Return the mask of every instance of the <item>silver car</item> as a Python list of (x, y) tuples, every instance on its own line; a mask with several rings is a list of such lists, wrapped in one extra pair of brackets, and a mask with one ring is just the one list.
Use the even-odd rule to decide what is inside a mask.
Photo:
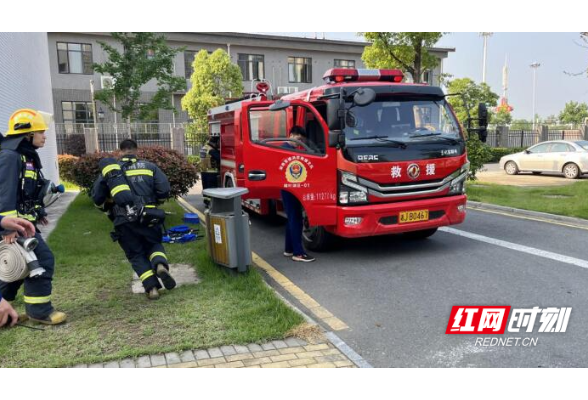
[(584, 140), (577, 141), (548, 141), (540, 143), (529, 148), (522, 152), (504, 156), (500, 160), (500, 167), (504, 169), (507, 174), (514, 175), (526, 171), (538, 174), (544, 172), (559, 173), (563, 173), (567, 179), (577, 179), (580, 175), (588, 173), (588, 141)]

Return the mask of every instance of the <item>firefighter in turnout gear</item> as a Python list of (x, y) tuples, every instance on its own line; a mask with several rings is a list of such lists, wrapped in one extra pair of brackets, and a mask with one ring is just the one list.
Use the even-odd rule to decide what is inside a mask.
[[(202, 184), (202, 189), (215, 188), (219, 186), (220, 168), (220, 136), (213, 133), (207, 144), (203, 146), (200, 152), (201, 161), (200, 161)], [(204, 204), (208, 207), (210, 203), (210, 198), (204, 196)]]
[[(44, 225), (48, 223), (43, 201), (48, 181), (44, 179), (41, 171), (42, 165), (37, 150), (45, 145), (46, 138), (45, 131), (49, 128), (41, 112), (29, 109), (19, 109), (9, 119), (8, 130), (0, 142), (0, 169), (2, 176), (0, 180), (0, 215), (4, 217), (21, 217), (33, 223), (36, 229), (38, 224)], [(14, 300), (20, 287), (24, 284), (24, 299), (27, 316), (32, 320), (51, 325), (60, 324), (66, 320), (66, 314), (55, 310), (51, 302), (52, 284), (55, 263), (53, 254), (37, 229), (34, 236), (39, 242), (34, 251), (40, 265), (45, 271), (40, 275), (13, 282), (0, 282), (0, 291), (5, 299), (9, 301)], [(5, 243), (12, 243), (16, 240), (17, 232), (7, 233), (3, 232), (2, 237)]]
[(119, 144), (123, 155), (121, 159), (106, 158), (100, 161), (99, 165), (101, 172), (94, 184), (92, 192), (92, 198), (97, 207), (106, 212), (114, 224), (113, 240), (118, 242), (143, 285), (148, 298), (154, 300), (159, 298), (160, 278), (167, 291), (172, 289), (177, 285), (169, 271), (168, 261), (162, 242), (165, 212), (157, 208), (160, 203), (169, 197), (170, 187), (167, 176), (152, 162), (136, 159), (137, 144), (134, 140), (128, 139)]

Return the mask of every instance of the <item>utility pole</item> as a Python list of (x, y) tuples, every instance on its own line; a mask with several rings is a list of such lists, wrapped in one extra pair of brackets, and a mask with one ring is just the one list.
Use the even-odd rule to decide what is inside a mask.
[(537, 123), (537, 70), (541, 65), (540, 63), (536, 62), (535, 62), (529, 66), (533, 69), (533, 130), (535, 130)]
[(488, 60), (488, 38), (495, 34), (493, 33), (495, 32), (480, 32), (480, 37), (481, 35), (484, 39), (484, 59), (482, 69), (482, 83), (486, 83), (486, 67)]
[(97, 117), (96, 105), (95, 98), (94, 81), (90, 79), (91, 102), (92, 100), (92, 110), (94, 126), (95, 138), (95, 151), (98, 152), (99, 150), (98, 130)]

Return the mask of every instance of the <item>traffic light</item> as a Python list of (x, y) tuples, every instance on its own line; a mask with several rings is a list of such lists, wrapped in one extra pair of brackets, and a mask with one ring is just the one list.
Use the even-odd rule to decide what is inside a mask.
[(479, 131), (478, 129), (479, 139), (485, 144), (487, 137), (488, 115), (488, 111), (485, 103), (478, 103), (478, 111)]
[(482, 128), (487, 128), (488, 124), (488, 111), (485, 103), (479, 103), (478, 108), (479, 127)]

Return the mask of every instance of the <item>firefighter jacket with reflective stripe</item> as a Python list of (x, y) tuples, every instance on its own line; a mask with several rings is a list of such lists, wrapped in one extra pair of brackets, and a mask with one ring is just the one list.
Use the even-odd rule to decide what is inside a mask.
[(21, 217), (35, 223), (46, 215), (42, 201), (41, 190), (45, 181), (40, 170), (33, 160), (25, 156), (14, 150), (8, 149), (0, 149), (0, 216), (6, 216)]
[[(170, 184), (165, 174), (154, 163), (143, 160), (139, 160), (133, 156), (125, 156), (115, 164), (106, 166), (97, 179), (94, 184), (91, 195), (94, 202), (97, 206), (105, 211), (109, 212), (109, 217), (114, 220), (115, 226), (128, 222), (127, 219), (113, 212), (113, 207), (108, 207), (107, 204), (112, 204), (112, 198), (117, 194), (129, 191), (140, 200), (141, 204), (145, 206), (154, 206), (169, 197), (170, 189)], [(123, 171), (127, 181), (113, 188), (109, 188), (104, 176), (108, 174), (109, 170), (118, 166)]]

